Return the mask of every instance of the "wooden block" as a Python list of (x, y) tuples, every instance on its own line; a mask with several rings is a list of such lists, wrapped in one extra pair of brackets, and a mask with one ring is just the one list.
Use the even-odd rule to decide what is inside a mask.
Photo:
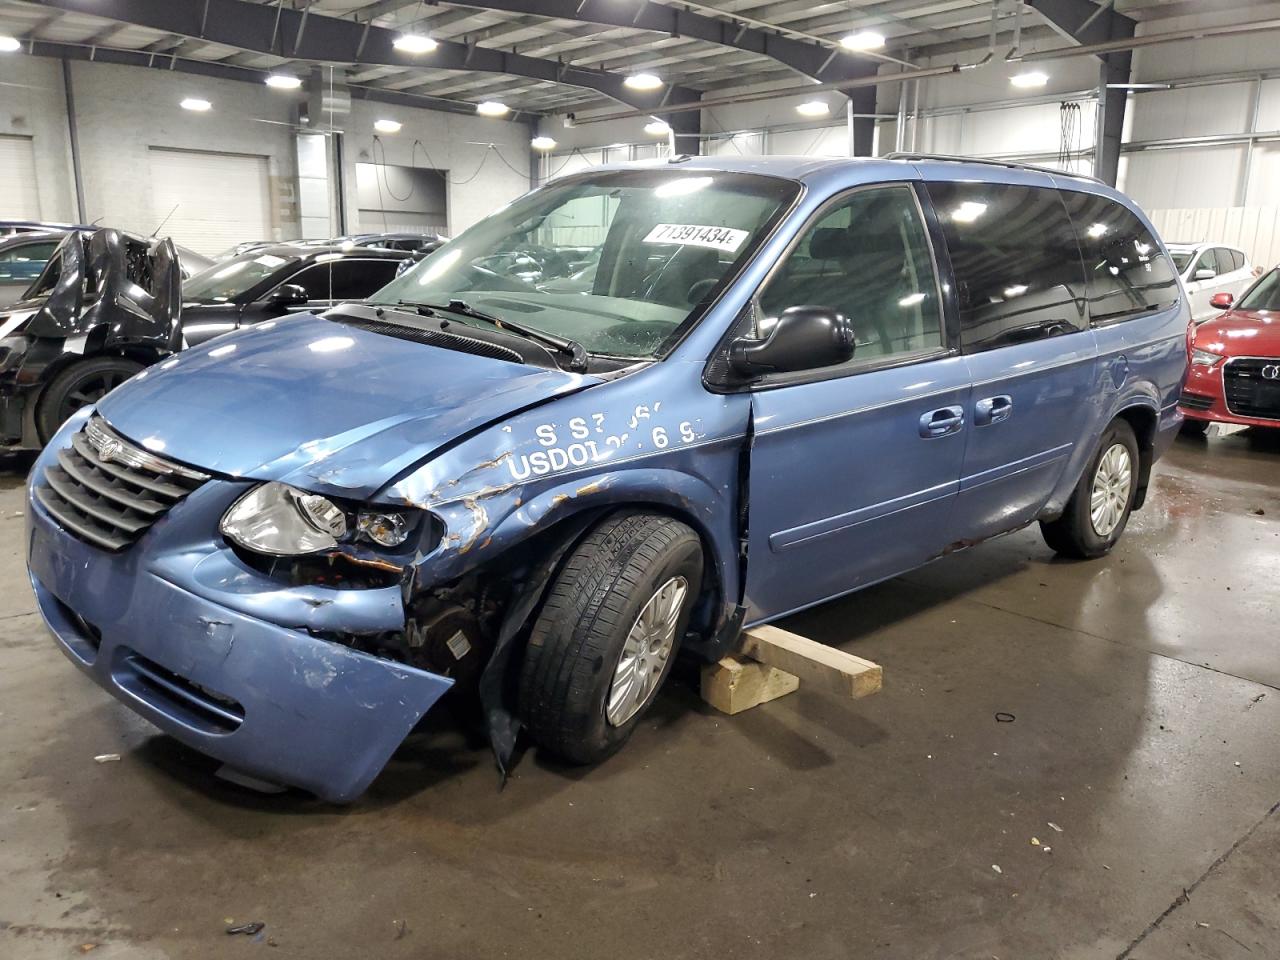
[(795, 676), (758, 662), (741, 660), (729, 657), (712, 664), (703, 665), (701, 676), (701, 695), (704, 700), (718, 710), (731, 715), (791, 693), (799, 688), (799, 679)]
[(880, 665), (778, 628), (765, 625), (745, 631), (741, 655), (797, 676), (806, 686), (842, 697), (857, 699), (879, 692), (882, 685), (882, 670)]

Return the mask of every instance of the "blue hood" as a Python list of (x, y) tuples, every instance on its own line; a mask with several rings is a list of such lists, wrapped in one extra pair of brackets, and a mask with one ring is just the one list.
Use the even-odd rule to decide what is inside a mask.
[(453, 439), (530, 406), (600, 381), (593, 378), (461, 353), (382, 335), (308, 315), (260, 324), (182, 353), (142, 372), (99, 402), (99, 412), (122, 435), (167, 457), (213, 472), (264, 480), (277, 479), (319, 492), (364, 498)]

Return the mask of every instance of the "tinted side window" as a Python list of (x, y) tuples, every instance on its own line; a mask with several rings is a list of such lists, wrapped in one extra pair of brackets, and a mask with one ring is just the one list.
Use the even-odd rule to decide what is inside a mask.
[(358, 300), (366, 298), (394, 279), (398, 260), (369, 260), (347, 259), (312, 265), (292, 278), (288, 282), (302, 285), (307, 291), (309, 300)]
[(1085, 264), (1090, 314), (1095, 323), (1119, 320), (1171, 306), (1179, 300), (1179, 283), (1173, 266), (1156, 239), (1134, 214), (1121, 204), (1104, 197), (1070, 190), (1064, 197), (1077, 232)]
[(1246, 258), (1245, 256), (1241, 251), (1235, 250), (1229, 251), (1232, 260), (1233, 268), (1237, 270), (1245, 268)]
[(1194, 266), (1191, 277), (1192, 280), (1196, 279), (1196, 274), (1201, 270), (1207, 270), (1217, 273), (1217, 263), (1212, 249), (1208, 249), (1203, 252), (1197, 260)]
[(1225, 248), (1216, 248), (1217, 273), (1222, 274), (1231, 273), (1236, 269), (1231, 251)]
[(955, 277), (960, 314), (962, 347), (969, 353), (1079, 331), (1085, 327), (1084, 298), (1085, 282), (1078, 248), (1062, 198), (1054, 189), (967, 182), (929, 184), (928, 188), (944, 232)]
[(942, 324), (931, 252), (912, 189), (905, 186), (856, 191), (811, 222), (797, 245), (760, 297), (759, 333), (767, 334), (768, 327), (786, 307), (817, 304), (838, 310), (852, 321), (856, 340), (854, 362), (940, 348), (943, 343)]

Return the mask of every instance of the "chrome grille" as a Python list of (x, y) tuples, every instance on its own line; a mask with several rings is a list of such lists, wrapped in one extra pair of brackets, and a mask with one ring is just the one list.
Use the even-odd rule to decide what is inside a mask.
[(193, 490), (209, 479), (208, 475), (161, 458), (121, 438), (96, 414), (81, 431), (73, 435), (71, 446), (58, 451), (57, 464), (48, 466), (34, 493), (39, 502), (67, 532), (102, 549), (115, 552), (125, 549)]

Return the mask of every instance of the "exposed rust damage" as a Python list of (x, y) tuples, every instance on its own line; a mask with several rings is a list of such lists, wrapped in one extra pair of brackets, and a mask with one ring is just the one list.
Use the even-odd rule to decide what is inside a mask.
[(565, 494), (556, 494), (551, 498), (550, 503), (551, 507), (556, 507), (571, 499)]
[(604, 489), (607, 485), (606, 481), (602, 478), (597, 478), (580, 487), (575, 490), (575, 496), (584, 496), (593, 494), (599, 492)]
[(488, 527), (488, 514), (484, 507), (478, 503), (476, 497), (467, 497), (462, 500), (463, 505), (470, 511), (473, 523), (469, 538), (459, 546), (458, 553), (464, 554), (470, 551), (475, 545), (481, 534)]
[(402, 574), (405, 569), (404, 565), (395, 563), (373, 555), (361, 555), (343, 550), (334, 550), (325, 555), (328, 560), (342, 560), (360, 566), (396, 574)]

